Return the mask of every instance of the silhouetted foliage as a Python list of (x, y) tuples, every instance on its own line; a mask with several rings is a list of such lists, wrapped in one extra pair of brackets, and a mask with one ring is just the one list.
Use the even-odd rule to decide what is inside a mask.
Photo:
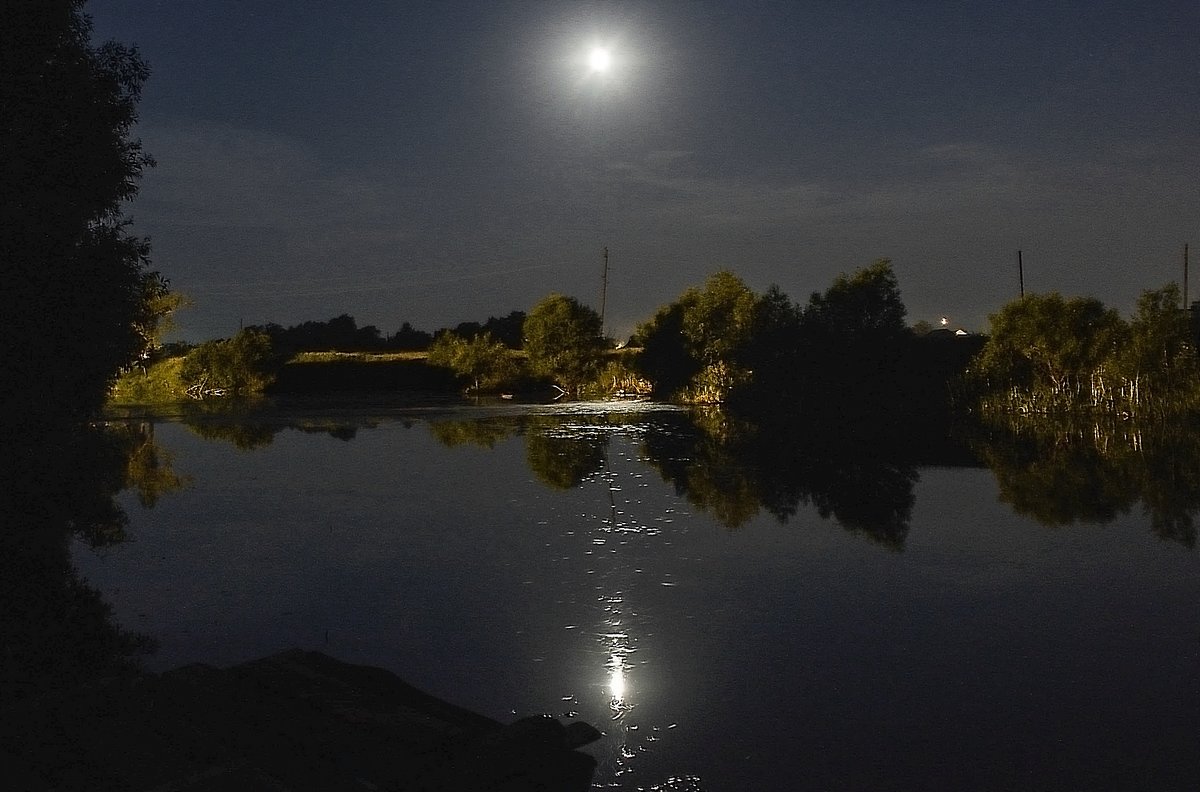
[(891, 394), (884, 393), (874, 411), (901, 412), (905, 420), (927, 423), (934, 422), (949, 423), (967, 416), (977, 409), (979, 397), (970, 376), (970, 366), (987, 340), (985, 336), (970, 334), (961, 336), (947, 330), (936, 330), (923, 335), (913, 335), (899, 342), (896, 359), (892, 365), (894, 380)]
[(136, 120), (136, 104), (149, 70), (134, 48), (110, 42), (94, 48), (90, 43), (91, 25), (80, 0), (48, 0), (9, 7), (0, 26), (0, 211), (0, 259), (5, 269), (0, 298), (5, 330), (0, 339), (4, 375), (0, 380), (0, 410), (9, 431), (38, 432), (47, 421), (78, 420), (93, 415), (102, 405), (108, 388), (120, 369), (134, 362), (152, 341), (167, 290), (165, 281), (148, 269), (149, 242), (128, 234), (122, 204), (135, 196), (141, 171), (152, 164), (131, 132)]
[(701, 366), (700, 361), (690, 353), (683, 331), (684, 318), (688, 297), (686, 293), (680, 299), (659, 309), (653, 318), (639, 327), (633, 337), (633, 344), (642, 350), (634, 361), (638, 372), (653, 383), (654, 394), (661, 398), (672, 398), (683, 390), (699, 371)]
[(382, 350), (386, 345), (378, 328), (372, 325), (358, 327), (355, 319), (346, 313), (325, 321), (308, 321), (285, 328), (275, 324), (245, 328), (264, 332), (270, 339), (273, 347), (282, 355), (289, 356), (301, 351), (338, 351), (345, 352)]
[(902, 367), (912, 336), (904, 322), (906, 312), (889, 259), (881, 259), (851, 275), (840, 275), (824, 293), (814, 293), (802, 314), (797, 378), (795, 387), (799, 409), (834, 417), (853, 416), (885, 409), (898, 402), (907, 383), (907, 371)]
[(428, 332), (415, 329), (407, 320), (402, 325), (399, 330), (388, 339), (388, 346), (393, 349), (407, 351), (427, 350), (434, 337)]
[(803, 349), (802, 311), (776, 286), (772, 286), (756, 302), (749, 336), (738, 352), (739, 365), (750, 374), (747, 385), (731, 394), (731, 406), (744, 412), (769, 413), (781, 410), (790, 412), (795, 411), (799, 381), (808, 375), (802, 355)]
[[(483, 333), (482, 325), (476, 321), (466, 321), (460, 323), (448, 332), (458, 337), (466, 339), (473, 339)], [(439, 331), (436, 335), (439, 336), (448, 331)]]
[(776, 285), (757, 296), (729, 271), (715, 274), (701, 289), (690, 289), (637, 329), (633, 342), (641, 349), (635, 365), (654, 385), (655, 395), (695, 403), (724, 403), (741, 414), (763, 416), (784, 412), (805, 415), (811, 420), (853, 425), (866, 416), (904, 404), (906, 411), (922, 416), (946, 412), (961, 392), (959, 381), (979, 342), (975, 340), (950, 345), (918, 343), (903, 321), (906, 312), (889, 260), (883, 259), (851, 275), (840, 275), (825, 293), (814, 293), (806, 307), (797, 306)]
[(524, 311), (515, 310), (502, 317), (490, 317), (481, 327), (482, 332), (488, 333), (494, 338), (513, 349), (522, 349), (524, 344), (524, 323), (527, 316)]

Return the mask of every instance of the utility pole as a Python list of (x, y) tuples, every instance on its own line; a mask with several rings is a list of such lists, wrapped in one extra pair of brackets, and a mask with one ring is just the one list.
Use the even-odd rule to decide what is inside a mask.
[(604, 246), (602, 253), (603, 261), (602, 284), (602, 290), (600, 308), (600, 317), (601, 323), (600, 332), (601, 338), (604, 338), (604, 330), (608, 273), (608, 267), (609, 255), (607, 246)]
[(1189, 254), (1189, 246), (1185, 241), (1183, 249), (1183, 307), (1185, 311), (1189, 309)]
[(1022, 252), (1019, 248), (1018, 253), (1018, 263), (1019, 277), (1020, 297), (1023, 298), (1024, 296), (1023, 269)]

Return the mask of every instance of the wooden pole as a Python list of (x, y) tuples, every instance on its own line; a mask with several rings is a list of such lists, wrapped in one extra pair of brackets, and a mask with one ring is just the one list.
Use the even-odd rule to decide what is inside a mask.
[(1184, 310), (1189, 310), (1189, 248), (1188, 243), (1184, 243), (1183, 254), (1183, 306)]
[(1023, 266), (1022, 252), (1019, 248), (1018, 253), (1018, 263), (1019, 277), (1020, 297), (1023, 298), (1024, 296)]
[(600, 333), (601, 338), (604, 338), (604, 329), (606, 305), (606, 298), (608, 275), (608, 262), (609, 258), (607, 245), (605, 246), (602, 253), (603, 259), (602, 290), (600, 310), (600, 318), (601, 322)]

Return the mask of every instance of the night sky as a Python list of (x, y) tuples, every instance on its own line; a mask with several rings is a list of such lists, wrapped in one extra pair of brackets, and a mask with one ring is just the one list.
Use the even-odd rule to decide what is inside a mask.
[[(157, 162), (130, 208), (135, 232), (152, 237), (154, 265), (195, 302), (180, 318), (182, 337), (195, 341), (233, 334), (241, 322), (290, 324), (347, 313), (390, 334), (406, 321), (426, 330), (526, 309), (554, 290), (600, 308), (602, 248), (609, 247), (608, 331), (622, 337), (658, 307), (721, 268), (732, 269), (757, 291), (776, 283), (798, 302), (827, 287), (837, 274), (890, 257), (912, 322), (949, 316), (953, 325), (985, 331), (987, 315), (1018, 294), (1017, 249), (1024, 250), (1025, 289), (1096, 296), (1128, 316), (1140, 291), (1182, 278), (1182, 244), (1200, 248), (1200, 2), (1024, 2), (717, 2), (271, 2), (256, 0), (91, 0), (96, 38), (136, 44), (151, 67), (137, 133)], [(590, 72), (588, 54), (597, 43), (610, 47), (609, 71)]]

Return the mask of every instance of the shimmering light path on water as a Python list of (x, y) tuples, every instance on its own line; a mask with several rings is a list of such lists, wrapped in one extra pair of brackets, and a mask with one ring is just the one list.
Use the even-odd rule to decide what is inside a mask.
[(360, 417), (336, 431), (318, 421), (276, 432), (272, 442), (247, 450), (196, 435), (182, 423), (159, 423), (154, 437), (191, 484), (146, 509), (124, 496), (133, 542), (97, 553), (78, 545), (73, 555), (81, 571), (114, 607), (120, 623), (158, 639), (155, 669), (196, 661), (225, 665), (296, 645), (387, 668), (436, 695), (503, 720), (539, 711), (600, 725), (598, 788), (637, 789), (688, 777), (705, 789), (1104, 787), (1115, 779), (1200, 777), (1194, 738), (1200, 731), (1200, 568), (1195, 549), (1156, 538), (1137, 509), (1106, 524), (1045, 528), (1000, 504), (994, 474), (981, 467), (925, 467), (919, 471), (902, 548), (875, 541), (801, 501), (785, 524), (730, 488), (749, 486), (724, 470), (692, 470), (685, 492), (664, 472), (699, 462), (665, 457), (650, 435), (679, 431), (678, 415), (529, 414), (511, 426), (502, 410), (481, 423), (466, 414)]

